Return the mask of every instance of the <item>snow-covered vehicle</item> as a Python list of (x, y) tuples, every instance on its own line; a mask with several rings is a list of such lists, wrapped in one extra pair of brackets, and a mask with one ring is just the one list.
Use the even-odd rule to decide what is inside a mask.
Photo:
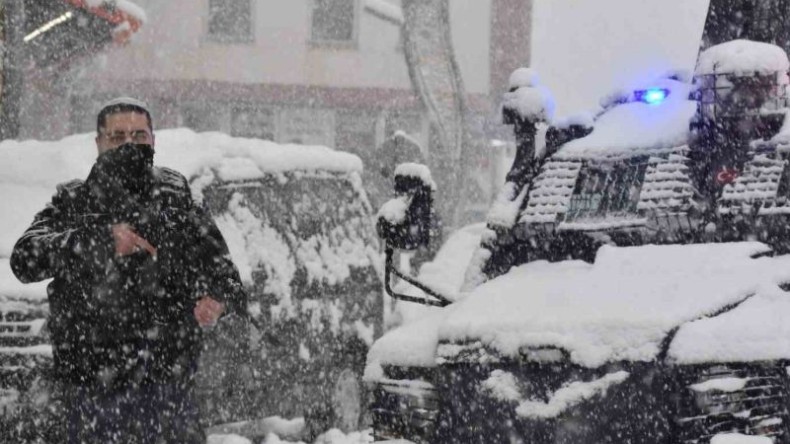
[[(464, 284), (458, 293), (443, 291), (404, 275), (388, 260), (385, 285), (394, 297), (438, 306), (420, 318), (387, 333), (372, 346), (365, 375), (375, 388), (372, 408), (375, 436), (384, 439), (404, 438), (419, 443), (663, 443), (790, 443), (790, 293), (790, 253), (787, 240), (790, 188), (787, 54), (775, 45), (735, 39), (701, 52), (693, 82), (676, 75), (635, 91), (611, 96), (594, 120), (575, 119), (547, 129), (545, 150), (535, 148), (536, 123), (547, 118), (546, 95), (529, 69), (513, 74), (502, 112), (506, 123), (514, 124), (519, 148), (505, 187), (489, 213), (488, 228), (467, 269)], [(407, 167), (395, 181), (400, 196), (380, 210), (379, 233), (387, 240), (387, 252), (421, 246), (428, 225), (425, 207), (431, 201), (426, 173)], [(401, 294), (388, 283), (392, 273), (418, 285), (422, 292)]]
[[(304, 417), (314, 433), (334, 427), (358, 431), (366, 394), (360, 380), (368, 347), (381, 333), (383, 310), (378, 264), (380, 260), (371, 213), (360, 179), (362, 164), (356, 156), (322, 147), (277, 144), (262, 140), (234, 138), (218, 133), (197, 133), (184, 129), (157, 131), (156, 164), (174, 168), (190, 178), (193, 194), (210, 211), (227, 242), (251, 298), (245, 316), (228, 316), (206, 334), (207, 342), (198, 377), (202, 414), (207, 426), (223, 425), (212, 429), (255, 437), (271, 432), (270, 421), (255, 421), (269, 416)], [(4, 396), (0, 404), (7, 418), (35, 404), (37, 396), (50, 389), (42, 385), (52, 355), (43, 326), (47, 311), (45, 284), (21, 285), (13, 277), (7, 264), (14, 241), (54, 192), (56, 183), (87, 175), (94, 156), (92, 135), (84, 134), (53, 142), (3, 142), (0, 146), (0, 192), (6, 213), (0, 218), (3, 239), (0, 248), (0, 385)], [(43, 387), (36, 392), (26, 391), (31, 387)]]

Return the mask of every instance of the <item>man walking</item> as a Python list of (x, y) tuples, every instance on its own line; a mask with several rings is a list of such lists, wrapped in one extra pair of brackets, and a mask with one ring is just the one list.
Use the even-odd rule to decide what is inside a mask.
[(47, 289), (50, 308), (49, 327), (53, 344), (55, 374), (64, 388), (66, 443), (205, 443), (193, 392), (193, 382), (201, 346), (201, 326), (213, 325), (223, 313), (242, 309), (245, 299), (238, 272), (230, 260), (226, 244), (214, 223), (192, 200), (187, 180), (174, 170), (153, 166), (155, 140), (150, 113), (145, 103), (128, 97), (107, 102), (98, 115), (96, 144), (100, 155), (87, 178), (62, 184), (48, 206), (39, 213), (14, 248), (10, 264), (17, 278), (26, 283), (54, 278)]

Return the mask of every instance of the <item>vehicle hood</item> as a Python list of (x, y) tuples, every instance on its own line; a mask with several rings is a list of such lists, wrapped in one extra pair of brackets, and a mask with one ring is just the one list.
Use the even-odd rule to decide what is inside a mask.
[[(747, 302), (726, 314), (737, 319), (752, 312), (757, 302), (762, 306), (775, 302), (777, 311), (790, 306), (783, 301), (790, 298), (776, 285), (790, 281), (790, 255), (771, 257), (754, 257), (770, 250), (764, 244), (752, 242), (714, 244), (622, 247), (603, 246), (598, 252), (594, 264), (572, 261), (552, 263), (540, 261), (514, 268), (508, 273), (482, 285), (457, 304), (439, 326), (438, 339), (453, 342), (478, 340), (504, 355), (514, 355), (523, 347), (557, 346), (569, 351), (572, 362), (593, 368), (609, 361), (648, 361), (656, 358), (662, 341), (673, 328), (723, 311), (749, 298)], [(687, 350), (707, 348), (704, 326), (717, 322), (701, 320), (682, 329), (672, 343), (673, 358), (689, 358)], [(761, 323), (761, 318), (748, 318), (743, 323)], [(762, 330), (772, 342), (770, 327)], [(790, 347), (785, 347), (784, 355), (790, 357)], [(730, 356), (736, 357), (736, 350), (731, 350)]]
[[(679, 363), (716, 360), (731, 361), (790, 357), (790, 328), (783, 326), (790, 315), (790, 296), (777, 286), (790, 280), (790, 255), (769, 256), (769, 246), (755, 242), (714, 244), (623, 247), (604, 246), (600, 249), (593, 264), (576, 261), (552, 263), (537, 261), (514, 268), (509, 272), (479, 286), (459, 301), (412, 330), (406, 325), (382, 338), (373, 348), (370, 355), (382, 364), (398, 364), (399, 355), (388, 360), (388, 351), (403, 345), (406, 338), (423, 341), (415, 352), (435, 351), (438, 342), (463, 343), (479, 341), (487, 348), (505, 356), (514, 356), (525, 348), (558, 347), (568, 351), (571, 361), (582, 366), (595, 367), (614, 361), (652, 361), (659, 355), (662, 342), (679, 327), (670, 347), (668, 358)], [(425, 356), (410, 362), (429, 362)]]

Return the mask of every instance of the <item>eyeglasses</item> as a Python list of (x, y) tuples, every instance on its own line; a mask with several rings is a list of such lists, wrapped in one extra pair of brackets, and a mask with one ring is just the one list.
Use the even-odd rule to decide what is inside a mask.
[(134, 143), (141, 144), (149, 144), (152, 140), (152, 134), (146, 130), (139, 130), (137, 131), (129, 132), (117, 131), (110, 133), (102, 133), (101, 135), (114, 144), (120, 145), (124, 143), (128, 140), (130, 140)]

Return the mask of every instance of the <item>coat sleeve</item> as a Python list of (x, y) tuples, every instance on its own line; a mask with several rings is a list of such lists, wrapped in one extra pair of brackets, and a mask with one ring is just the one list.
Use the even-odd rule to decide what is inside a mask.
[(200, 247), (197, 252), (201, 266), (199, 281), (201, 282), (200, 288), (201, 292), (208, 295), (217, 300), (226, 304), (226, 313), (246, 311), (247, 305), (247, 297), (237, 268), (232, 261), (228, 247), (220, 231), (211, 217), (202, 208), (195, 206), (193, 212), (198, 228), (199, 241), (195, 243)]
[[(207, 295), (225, 304), (226, 308), (225, 313), (245, 313), (247, 308), (247, 296), (237, 268), (233, 262), (226, 242), (210, 214), (200, 205), (193, 201), (189, 184), (186, 178), (175, 170), (160, 167), (156, 170), (161, 186), (173, 191), (178, 198), (169, 205), (173, 208), (185, 209), (187, 217), (185, 230), (189, 235), (183, 250), (174, 254), (188, 254), (185, 263), (190, 264), (189, 275), (194, 277), (196, 285), (196, 297)], [(180, 264), (174, 264), (177, 269)]]
[(83, 264), (88, 260), (95, 262), (97, 258), (86, 257), (90, 254), (107, 253), (111, 239), (109, 229), (103, 230), (99, 227), (89, 227), (76, 224), (69, 220), (62, 208), (63, 204), (62, 194), (67, 191), (60, 189), (48, 205), (36, 215), (33, 222), (14, 246), (10, 262), (12, 270), (17, 278), (24, 283), (35, 282), (54, 277), (69, 270), (76, 271), (75, 266)]

